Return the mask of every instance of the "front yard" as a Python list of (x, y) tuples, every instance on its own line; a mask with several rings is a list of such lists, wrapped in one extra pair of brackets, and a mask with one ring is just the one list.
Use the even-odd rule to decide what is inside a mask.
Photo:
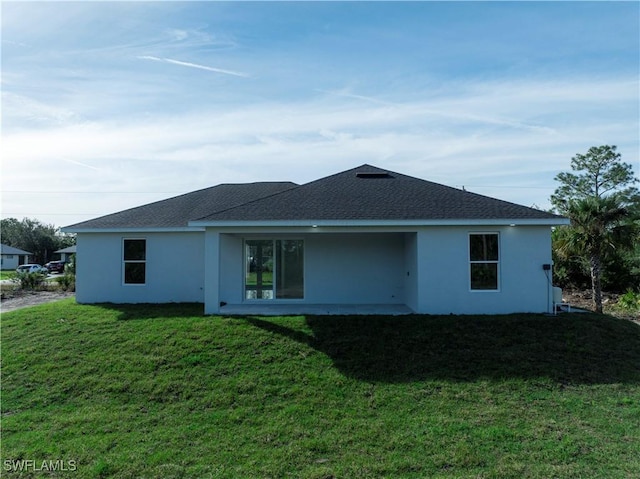
[[(548, 316), (459, 317), (453, 316), (228, 318), (202, 316), (202, 305), (84, 306), (65, 301), (2, 314), (2, 464), (4, 477), (153, 478), (368, 478), (460, 478), (635, 477), (640, 467), (640, 326), (629, 321), (595, 314)], [(53, 476), (41, 469), (43, 461), (67, 467)]]
[(0, 273), (0, 281), (9, 280), (10, 280), (16, 277), (16, 272), (13, 270), (1, 270)]

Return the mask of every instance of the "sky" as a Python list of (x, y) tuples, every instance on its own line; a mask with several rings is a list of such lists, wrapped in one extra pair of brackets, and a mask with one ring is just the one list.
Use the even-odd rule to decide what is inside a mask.
[(640, 109), (640, 2), (58, 2), (1, 2), (2, 218), (34, 218), (60, 227), (221, 183), (269, 181), (307, 182), (367, 163), (378, 167), (528, 206), (548, 208), (557, 173), (570, 170), (570, 158), (594, 145), (613, 144), (640, 177)]

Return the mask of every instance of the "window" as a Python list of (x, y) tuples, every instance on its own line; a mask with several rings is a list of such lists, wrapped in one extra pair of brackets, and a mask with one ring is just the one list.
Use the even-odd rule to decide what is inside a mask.
[(496, 233), (489, 233), (475, 234), (469, 234), (470, 270), (470, 284), (471, 290), (487, 291), (498, 290), (499, 260), (499, 235)]
[(246, 240), (245, 245), (245, 299), (300, 299), (304, 297), (304, 242), (300, 240)]
[(146, 239), (124, 239), (123, 244), (124, 280), (124, 284), (146, 284)]

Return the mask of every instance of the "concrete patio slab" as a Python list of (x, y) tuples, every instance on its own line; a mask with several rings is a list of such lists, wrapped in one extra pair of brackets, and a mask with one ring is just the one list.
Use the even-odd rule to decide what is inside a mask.
[(220, 315), (244, 315), (267, 316), (314, 315), (405, 315), (415, 313), (408, 306), (397, 304), (358, 304), (348, 305), (326, 304), (243, 304), (239, 305), (226, 305), (220, 308)]

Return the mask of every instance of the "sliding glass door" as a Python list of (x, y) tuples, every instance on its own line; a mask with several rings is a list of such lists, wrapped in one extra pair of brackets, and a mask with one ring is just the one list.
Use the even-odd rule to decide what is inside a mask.
[(246, 266), (245, 279), (245, 283), (246, 299), (273, 299), (273, 269), (274, 265), (273, 256), (273, 241), (269, 240), (251, 240), (246, 242), (245, 249), (245, 262)]
[(275, 240), (276, 260), (276, 298), (281, 299), (302, 299), (304, 296), (303, 280), (304, 274), (304, 248), (302, 240)]
[(304, 242), (300, 240), (245, 240), (245, 299), (302, 299), (304, 295)]

